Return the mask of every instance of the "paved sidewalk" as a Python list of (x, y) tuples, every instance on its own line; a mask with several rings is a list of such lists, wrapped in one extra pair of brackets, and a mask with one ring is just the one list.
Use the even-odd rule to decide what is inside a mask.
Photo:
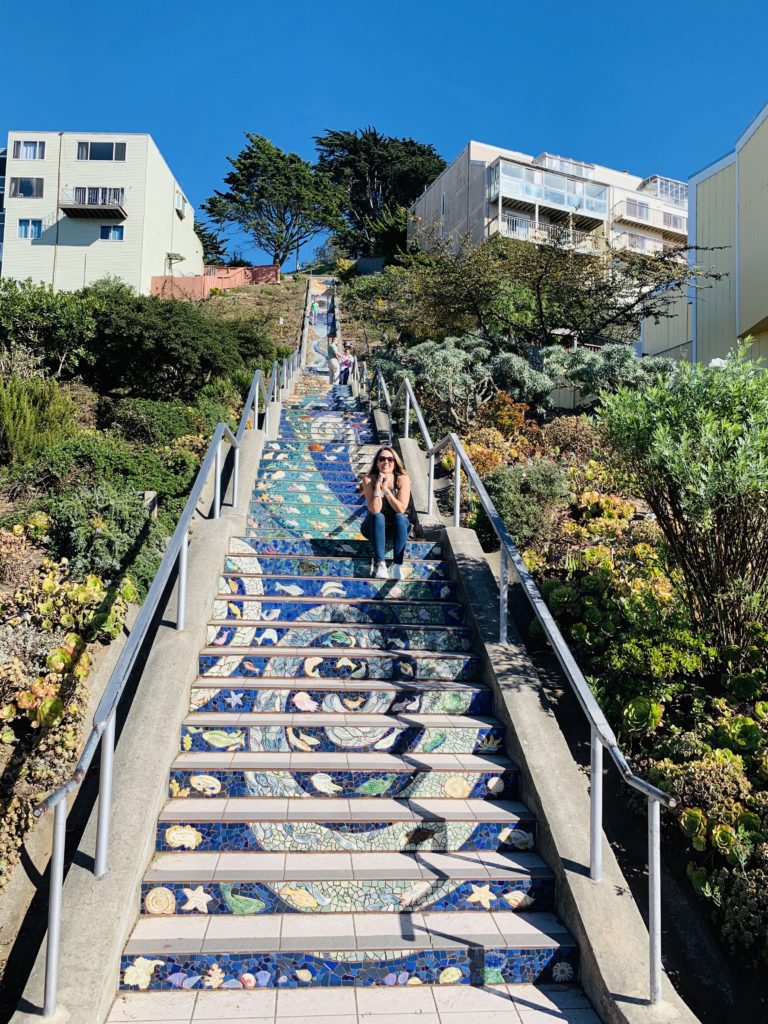
[(581, 990), (571, 986), (533, 986), (516, 984), (478, 988), (462, 985), (438, 987), (408, 987), (389, 989), (378, 986), (354, 988), (209, 992), (156, 992), (119, 994), (107, 1024), (193, 1024), (212, 1020), (219, 1024), (557, 1024), (599, 1024), (599, 1019)]

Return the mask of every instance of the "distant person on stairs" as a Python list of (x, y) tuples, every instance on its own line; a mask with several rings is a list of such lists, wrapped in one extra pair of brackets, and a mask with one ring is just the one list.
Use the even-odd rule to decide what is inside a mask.
[(394, 558), (390, 578), (400, 579), (409, 526), (407, 511), (411, 494), (411, 483), (402, 460), (391, 447), (383, 447), (377, 452), (370, 469), (363, 482), (363, 492), (367, 505), (368, 513), (361, 528), (363, 534), (373, 545), (376, 564), (375, 578), (387, 580), (390, 576), (385, 559), (385, 550), (387, 535), (391, 535)]
[(340, 368), (339, 383), (342, 385), (347, 385), (349, 380), (349, 376), (353, 363), (353, 358), (349, 344), (344, 344), (342, 353), (340, 357)]
[(319, 305), (316, 299), (315, 301), (312, 302), (310, 310), (310, 324), (315, 326), (318, 322), (319, 310)]
[(330, 336), (328, 340), (327, 353), (327, 360), (330, 383), (332, 386), (338, 383), (340, 366), (339, 357), (339, 351), (336, 343), (335, 336)]

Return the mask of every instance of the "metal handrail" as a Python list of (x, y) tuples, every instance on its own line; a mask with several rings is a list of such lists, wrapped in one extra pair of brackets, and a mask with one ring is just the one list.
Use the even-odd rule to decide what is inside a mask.
[(434, 474), (435, 456), (446, 449), (453, 447), (455, 461), (453, 487), (453, 526), (460, 526), (461, 474), (463, 470), (499, 540), (501, 552), (499, 594), (499, 643), (508, 643), (508, 594), (510, 561), (531, 606), (590, 725), (591, 738), (590, 805), (590, 877), (595, 883), (602, 880), (603, 749), (607, 750), (625, 783), (645, 796), (648, 804), (649, 882), (650, 1003), (655, 1004), (661, 1000), (662, 961), (661, 950), (660, 806), (675, 809), (678, 800), (634, 774), (619, 747), (617, 739), (559, 629), (534, 580), (527, 568), (458, 436), (452, 432), (433, 444), (417, 399), (409, 380), (404, 379), (392, 402), (381, 368), (376, 366), (375, 380), (379, 401), (383, 401), (388, 412), (390, 445), (392, 441), (392, 413), (401, 396), (405, 396), (404, 437), (409, 437), (411, 410), (415, 415), (425, 443), (428, 460), (428, 515), (432, 515), (434, 504)]
[[(101, 749), (96, 848), (93, 875), (100, 877), (107, 873), (115, 735), (116, 711), (125, 687), (174, 569), (178, 564), (176, 631), (183, 631), (185, 623), (189, 528), (212, 468), (214, 472), (213, 518), (219, 518), (221, 510), (222, 441), (227, 441), (234, 451), (232, 507), (237, 506), (240, 446), (252, 412), (253, 429), (258, 429), (259, 393), (263, 394), (265, 421), (271, 402), (279, 399), (278, 380), (278, 362), (274, 360), (269, 387), (265, 387), (261, 370), (255, 372), (236, 434), (223, 421), (217, 425), (182, 512), (132, 629), (113, 669), (94, 715), (92, 728), (71, 777), (34, 808), (34, 815), (40, 818), (47, 810), (54, 809), (53, 849), (51, 859), (44, 1007), (44, 1015), (49, 1016), (55, 1012), (57, 997), (66, 824), (68, 795), (80, 786), (84, 779), (100, 743)], [(283, 364), (283, 381), (288, 368), (293, 376), (299, 364), (295, 351)]]

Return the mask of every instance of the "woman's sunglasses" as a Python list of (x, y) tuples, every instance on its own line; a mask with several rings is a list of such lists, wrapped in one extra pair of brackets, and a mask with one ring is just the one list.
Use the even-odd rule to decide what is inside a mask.
[(379, 462), (394, 462), (394, 458), (391, 456), (379, 456), (378, 459)]

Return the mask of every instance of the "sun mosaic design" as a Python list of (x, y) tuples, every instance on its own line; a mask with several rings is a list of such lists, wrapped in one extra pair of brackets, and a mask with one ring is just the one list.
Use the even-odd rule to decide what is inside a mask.
[(230, 770), (173, 770), (170, 777), (169, 796), (178, 799), (216, 796), (234, 798), (261, 797), (338, 798), (447, 798), (451, 799), (488, 798), (514, 799), (518, 794), (518, 774), (516, 770), (484, 771), (465, 771), (428, 769), (420, 770), (415, 768), (409, 771), (343, 770), (315, 771), (281, 770), (256, 771)]
[(195, 914), (247, 916), (280, 913), (332, 913), (430, 911), (497, 911), (512, 912), (529, 910), (535, 905), (537, 911), (551, 911), (553, 903), (553, 879), (517, 879), (498, 881), (485, 878), (475, 881), (427, 880), (344, 880), (210, 883), (170, 882), (160, 886), (144, 882), (141, 893), (142, 905), (148, 915)]
[(238, 821), (158, 822), (156, 838), (156, 850), (242, 851), (293, 852), (308, 850), (327, 852), (359, 852), (489, 850), (531, 850), (535, 844), (535, 824), (533, 820), (521, 819), (517, 821), (449, 822), (444, 821), (396, 822)]
[(222, 726), (213, 728), (202, 726), (184, 725), (181, 731), (180, 750), (184, 752), (199, 751), (299, 751), (310, 752), (361, 751), (368, 750), (395, 753), (498, 753), (503, 747), (503, 729), (499, 726), (461, 728), (402, 725), (381, 727), (329, 726), (308, 726), (262, 725), (248, 728)]
[(492, 694), (487, 687), (458, 684), (456, 689), (370, 689), (341, 691), (325, 689), (294, 689), (287, 687), (273, 689), (197, 687), (191, 691), (190, 711), (244, 712), (284, 712), (360, 714), (394, 714), (405, 712), (425, 714), (478, 715), (490, 715), (492, 710)]
[(562, 945), (557, 948), (527, 948), (449, 949), (370, 951), (363, 960), (357, 952), (344, 951), (259, 953), (250, 955), (236, 954), (194, 954), (186, 956), (123, 956), (121, 963), (121, 989), (149, 990), (198, 989), (233, 989), (362, 986), (386, 986), (521, 983), (568, 982), (575, 977), (576, 947)]

